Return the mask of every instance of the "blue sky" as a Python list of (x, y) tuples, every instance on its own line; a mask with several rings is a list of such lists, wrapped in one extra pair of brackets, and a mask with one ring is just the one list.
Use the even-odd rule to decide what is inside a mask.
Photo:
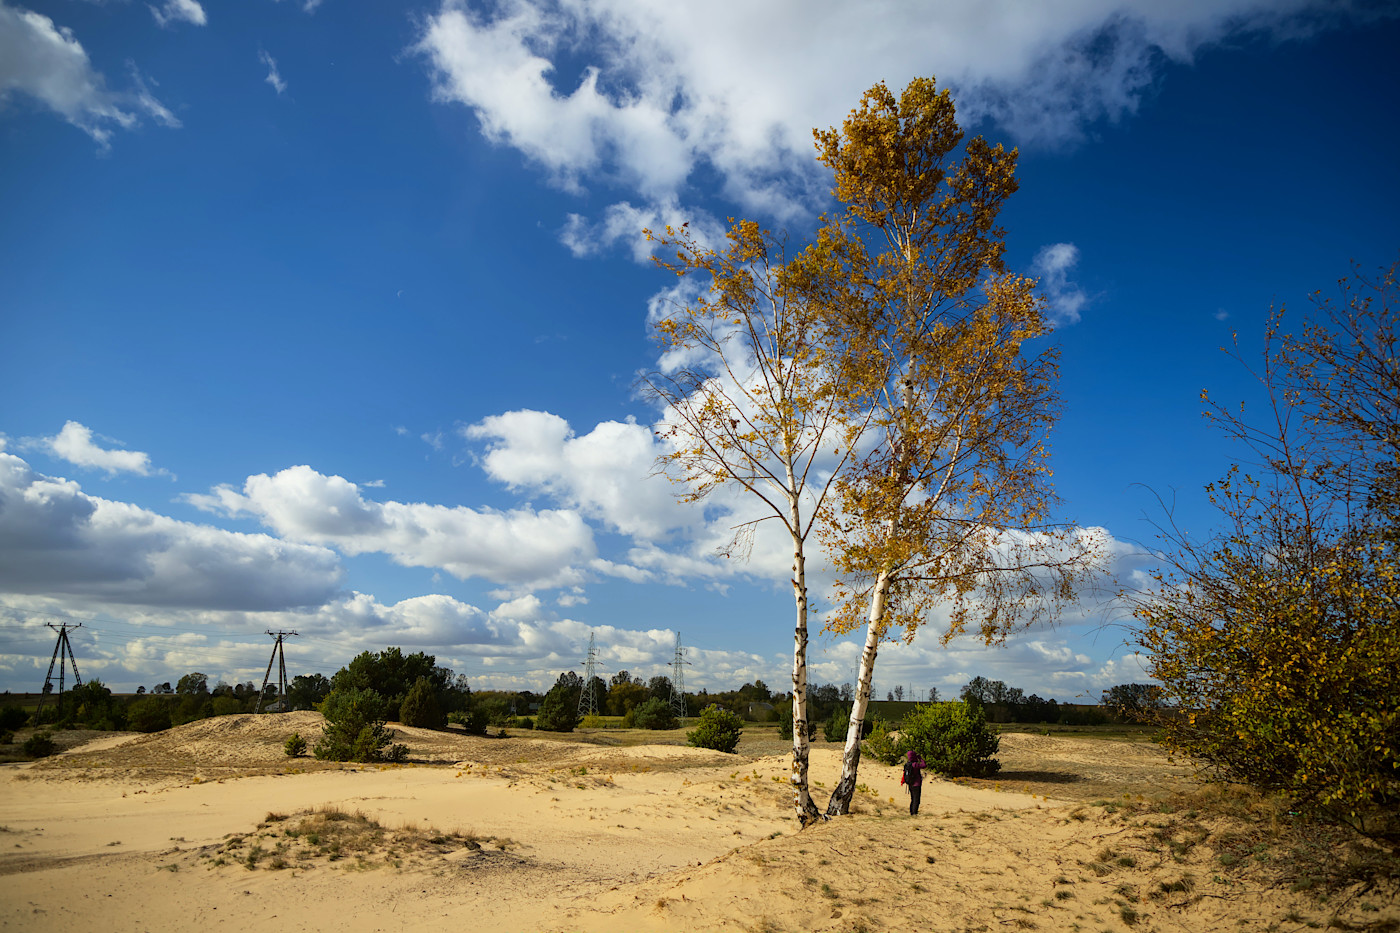
[[(1400, 194), (1394, 174), (1400, 30), (1390, 5), (1237, 1), (888, 4), (774, 2), (696, 5), (644, 2), (379, 3), (289, 0), (0, 0), (0, 689), (37, 689), (54, 646), (47, 622), (86, 622), (73, 639), (84, 674), (126, 690), (201, 670), (215, 680), (259, 680), (271, 645), (266, 629), (290, 629), (289, 671), (331, 673), (357, 651), (395, 644), (432, 653), (480, 686), (540, 688), (579, 662), (596, 630), (603, 669), (662, 674), (678, 630), (689, 650), (688, 686), (726, 689), (759, 676), (778, 689), (788, 684), (792, 608), (780, 541), (741, 564), (713, 556), (714, 544), (751, 507), (734, 497), (705, 510), (679, 504), (651, 470), (657, 411), (636, 394), (636, 375), (656, 363), (647, 309), (674, 281), (647, 263), (641, 227), (685, 220), (704, 233), (739, 215), (803, 237), (828, 201), (829, 180), (812, 158), (810, 129), (837, 124), (869, 85), (931, 75), (954, 89), (965, 127), (1020, 148), (1020, 191), (1003, 211), (1011, 266), (1039, 277), (1058, 324), (1065, 412), (1053, 440), (1064, 518), (1107, 533), (1114, 572), (1130, 583), (1149, 564), (1164, 497), (1184, 530), (1207, 534), (1214, 522), (1200, 489), (1239, 456), (1201, 419), (1200, 390), (1228, 402), (1252, 398), (1247, 374), (1219, 350), (1237, 331), (1246, 354), (1256, 352), (1271, 302), (1303, 311), (1309, 293), (1396, 259)], [(930, 638), (886, 650), (875, 674), (879, 694), (898, 684), (950, 693), (977, 674), (1069, 701), (1142, 676), (1115, 613), (1089, 593), (1054, 628), (1025, 633), (1000, 650)], [(823, 635), (812, 643), (815, 680), (854, 680), (858, 643)]]

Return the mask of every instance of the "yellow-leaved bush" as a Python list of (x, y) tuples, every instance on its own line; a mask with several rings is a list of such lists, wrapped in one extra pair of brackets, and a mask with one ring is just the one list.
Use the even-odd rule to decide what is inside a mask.
[(1268, 398), (1269, 427), (1257, 427), (1232, 410), (1212, 405), (1211, 417), (1255, 454), (1257, 477), (1237, 467), (1207, 490), (1225, 520), (1225, 531), (1202, 542), (1176, 534), (1153, 593), (1137, 599), (1138, 640), (1151, 656), (1149, 672), (1162, 683), (1169, 710), (1159, 716), (1167, 746), (1207, 766), (1221, 778), (1287, 794), (1299, 808), (1338, 818), (1367, 833), (1391, 834), (1400, 827), (1400, 634), (1400, 513), (1394, 479), (1400, 475), (1400, 380), (1392, 308), (1400, 309), (1394, 266), (1377, 281), (1343, 282), (1344, 307), (1318, 302), (1321, 313), (1296, 337), (1281, 333), (1282, 311), (1272, 315), (1259, 381)]

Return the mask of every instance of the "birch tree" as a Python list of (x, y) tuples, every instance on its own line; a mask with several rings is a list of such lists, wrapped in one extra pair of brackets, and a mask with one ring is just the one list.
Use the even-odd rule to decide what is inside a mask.
[(976, 137), (964, 143), (948, 90), (938, 91), (932, 79), (915, 79), (898, 98), (882, 83), (869, 90), (839, 129), (815, 132), (819, 160), (835, 172), (834, 194), (845, 210), (827, 219), (816, 240), (791, 266), (789, 281), (823, 320), (830, 365), (843, 386), (845, 441), (853, 459), (836, 481), (830, 517), (822, 532), (838, 574), (832, 632), (842, 634), (866, 627), (839, 781), (825, 811), (830, 816), (848, 812), (857, 777), (861, 737), (879, 647), (891, 636), (908, 641), (938, 611), (945, 615), (944, 644), (971, 627), (989, 644), (1001, 643), (1012, 630), (1039, 620), (1072, 595), (1072, 583), (1092, 566), (1092, 552), (1081, 535), (1048, 524), (1053, 505), (1046, 439), (1058, 411), (1056, 350), (1044, 339), (1050, 329), (1031, 280), (1006, 272), (998, 211), (1015, 188), (1016, 153)]
[[(678, 302), (653, 326), (663, 349), (661, 368), (643, 380), (648, 392), (667, 409), (658, 430), (670, 448), (659, 465), (678, 486), (683, 501), (701, 501), (723, 486), (738, 487), (758, 501), (766, 517), (781, 524), (792, 545), (791, 581), (795, 603), (792, 685), (793, 754), (791, 776), (797, 817), (804, 826), (821, 816), (810, 795), (807, 678), (808, 618), (807, 543), (847, 454), (833, 449), (846, 432), (837, 430), (847, 409), (828, 363), (821, 325), (786, 280), (782, 243), (750, 221), (733, 224), (724, 251), (701, 247), (685, 229), (667, 228), (660, 244), (676, 257), (657, 261), (680, 277), (697, 276), (707, 285), (695, 298)], [(751, 546), (756, 522), (739, 525), (728, 553), (741, 553)]]

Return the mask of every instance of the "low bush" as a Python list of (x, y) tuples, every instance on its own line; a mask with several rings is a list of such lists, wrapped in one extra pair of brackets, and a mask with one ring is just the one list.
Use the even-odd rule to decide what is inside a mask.
[(448, 722), (459, 725), (469, 734), (478, 735), (486, 735), (489, 719), (480, 708), (475, 705), (467, 709), (450, 713), (447, 717)]
[(24, 742), (22, 747), (25, 754), (35, 758), (49, 757), (57, 751), (57, 746), (53, 740), (51, 732), (45, 730), (34, 733)]
[(711, 704), (702, 711), (697, 727), (686, 734), (689, 746), (716, 750), (727, 753), (733, 753), (740, 739), (743, 729), (743, 721), (738, 715), (717, 705)]
[(145, 733), (152, 733), (170, 728), (172, 724), (170, 708), (171, 704), (167, 701), (151, 697), (139, 697), (131, 702), (126, 711), (128, 726), (134, 731)]
[(1063, 725), (1082, 726), (1097, 726), (1109, 723), (1109, 718), (1101, 709), (1094, 707), (1066, 708), (1062, 707), (1058, 723)]
[(993, 757), (999, 748), (999, 738), (990, 728), (981, 709), (964, 701), (920, 705), (906, 715), (902, 724), (900, 746), (906, 750), (913, 750), (926, 760), (930, 769), (948, 776), (988, 777), (1000, 770), (1000, 763)]
[(375, 690), (361, 689), (333, 690), (321, 705), (321, 712), (328, 719), (322, 737), (313, 748), (314, 757), (324, 760), (365, 762), (386, 761), (403, 761), (407, 753), (407, 746), (395, 745), (389, 748), (394, 733), (386, 727), (384, 717), (386, 703)]
[(675, 729), (678, 724), (677, 719), (669, 703), (658, 697), (653, 697), (636, 707), (632, 713), (633, 723), (636, 728), (655, 730)]
[(897, 735), (890, 730), (889, 725), (878, 717), (874, 717), (866, 722), (871, 728), (870, 734), (863, 744), (863, 752), (885, 765), (895, 765), (904, 759), (909, 747), (908, 739), (902, 734)]
[(56, 703), (50, 698), (51, 702), (35, 712), (31, 717), (32, 724), (37, 726), (58, 724), (60, 717), (60, 712)]
[(210, 702), (211, 714), (216, 717), (221, 716), (236, 715), (245, 711), (243, 702), (233, 696), (216, 696)]
[(534, 730), (535, 726), (535, 723), (533, 719), (527, 716), (518, 718), (514, 723), (517, 728)]
[(27, 723), (30, 715), (17, 705), (8, 705), (0, 709), (0, 730), (12, 731), (20, 728)]
[(294, 733), (287, 738), (284, 744), (284, 752), (289, 757), (299, 757), (305, 754), (307, 750), (307, 742), (298, 733)]
[(823, 725), (823, 733), (827, 742), (839, 742), (844, 741), (848, 730), (850, 718), (848, 708), (844, 705), (838, 705), (830, 717)]

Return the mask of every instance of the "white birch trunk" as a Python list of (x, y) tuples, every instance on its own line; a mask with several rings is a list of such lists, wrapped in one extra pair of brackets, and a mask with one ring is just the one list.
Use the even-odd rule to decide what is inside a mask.
[(799, 823), (804, 827), (821, 818), (821, 812), (811, 798), (809, 780), (810, 745), (807, 722), (808, 703), (807, 698), (808, 594), (805, 576), (805, 544), (802, 531), (798, 491), (790, 456), (787, 456), (786, 468), (789, 497), (789, 523), (793, 545), (793, 582), (796, 613), (794, 637), (792, 725), (793, 729), (793, 757), (790, 781), (794, 789), (794, 805)]
[[(872, 594), (865, 641), (859, 665), (856, 695), (852, 707), (842, 765), (842, 774), (832, 793), (826, 811), (827, 818), (848, 813), (857, 780), (861, 752), (860, 743), (864, 720), (870, 697), (874, 667), (881, 639), (885, 631), (884, 618), (888, 593), (893, 579), (891, 570), (887, 567), (877, 575)], [(912, 407), (912, 380), (906, 377), (901, 379), (901, 415), (906, 418)], [(897, 517), (887, 520), (885, 532), (886, 541), (892, 540), (898, 528), (898, 522)], [(892, 476), (898, 476), (905, 458), (902, 454), (892, 468)]]
[(802, 540), (794, 536), (794, 586), (797, 616), (794, 641), (792, 722), (793, 726), (793, 756), (791, 780), (795, 791), (794, 803), (798, 820), (805, 827), (821, 818), (821, 812), (811, 798), (809, 783), (809, 755), (808, 710), (807, 693), (808, 603), (805, 576), (805, 556)]
[(875, 663), (882, 635), (886, 598), (891, 580), (887, 570), (877, 578), (872, 596), (865, 641), (860, 661), (856, 694), (853, 702), (843, 756), (841, 777), (833, 790), (825, 814), (828, 818), (849, 813), (851, 801), (855, 790), (861, 753), (861, 735), (865, 716), (870, 698)]

